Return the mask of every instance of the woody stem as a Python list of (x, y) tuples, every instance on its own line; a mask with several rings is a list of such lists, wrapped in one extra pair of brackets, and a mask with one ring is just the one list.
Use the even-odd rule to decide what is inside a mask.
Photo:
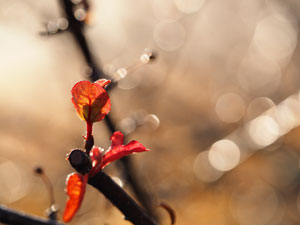
[(10, 209), (2, 205), (0, 205), (0, 220), (1, 224), (3, 223), (11, 225), (64, 225), (54, 220), (52, 220), (46, 219), (31, 215), (16, 211), (17, 210)]
[(87, 122), (87, 131), (86, 140), (89, 140), (91, 137), (92, 136), (93, 124), (92, 122)]
[(142, 208), (117, 184), (106, 174), (102, 171), (93, 176), (89, 178), (88, 183), (98, 190), (113, 204), (122, 212), (125, 217), (125, 219), (131, 222), (136, 225), (157, 225), (157, 222)]

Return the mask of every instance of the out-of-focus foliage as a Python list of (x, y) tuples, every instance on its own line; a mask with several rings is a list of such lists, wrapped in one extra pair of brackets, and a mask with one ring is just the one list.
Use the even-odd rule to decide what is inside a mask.
[[(163, 199), (175, 208), (179, 224), (234, 225), (291, 225), (300, 223), (299, 185), (300, 113), (299, 90), (300, 78), (298, 37), (299, 31), (300, 4), (298, 0), (225, 0), (155, 0), (151, 1), (129, 0), (94, 0), (90, 2), (89, 23), (85, 30), (93, 53), (104, 71), (115, 80), (119, 80), (118, 86), (111, 92), (112, 116), (118, 123), (118, 127), (132, 139), (139, 139), (151, 152), (134, 156), (135, 165), (147, 188), (151, 188), (158, 202)], [(56, 0), (0, 1), (0, 105), (1, 109), (0, 124), (0, 203), (31, 213), (41, 215), (48, 206), (49, 198), (42, 182), (31, 173), (34, 165), (42, 165), (53, 183), (57, 202), (62, 208), (67, 197), (64, 192), (65, 176), (72, 171), (65, 159), (65, 154), (74, 147), (81, 147), (85, 126), (75, 117), (70, 100), (70, 88), (91, 70), (86, 65), (70, 34), (62, 32), (56, 35), (40, 36), (39, 33), (47, 30), (65, 29), (68, 24), (61, 16), (60, 6)], [(120, 213), (89, 185), (83, 204), (72, 224), (127, 224)], [(109, 134), (104, 124), (97, 124), (94, 135), (96, 143), (105, 148), (109, 145), (108, 141)], [(106, 170), (122, 185), (118, 170), (110, 167)], [(87, 16), (82, 8), (77, 8), (76, 13), (79, 20)], [(157, 57), (152, 63), (148, 63), (151, 55), (145, 48), (152, 49)], [(162, 210), (162, 216), (168, 218)]]

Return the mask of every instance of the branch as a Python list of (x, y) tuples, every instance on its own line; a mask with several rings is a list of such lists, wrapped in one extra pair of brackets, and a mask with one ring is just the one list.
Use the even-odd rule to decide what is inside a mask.
[(91, 68), (92, 69), (92, 73), (90, 74), (89, 79), (94, 82), (100, 78), (109, 78), (102, 70), (98, 68), (92, 55), (90, 50), (89, 49), (87, 41), (83, 32), (84, 24), (84, 22), (78, 21), (75, 17), (73, 11), (73, 3), (69, 0), (60, 0), (61, 5), (64, 13), (69, 23), (69, 27), (68, 29), (71, 33), (79, 46), (82, 53), (87, 63)]
[(127, 181), (131, 186), (137, 198), (141, 203), (145, 209), (149, 212), (152, 217), (157, 218), (157, 215), (155, 215), (153, 207), (153, 201), (150, 195), (147, 191), (147, 188), (145, 191), (145, 180), (143, 184), (137, 180), (139, 179), (136, 174), (136, 170), (133, 165), (132, 162), (132, 158), (128, 156), (127, 156), (120, 159), (122, 164), (125, 168), (123, 172)]
[(54, 220), (49, 220), (45, 219), (35, 216), (28, 215), (24, 213), (16, 211), (0, 205), (0, 222), (12, 225), (64, 225), (60, 223), (59, 223)]
[(126, 192), (107, 175), (102, 171), (90, 178), (89, 177), (88, 183), (94, 187), (98, 190), (113, 204), (125, 215), (125, 219), (131, 222), (136, 225), (158, 225), (140, 206), (138, 206), (135, 202)]
[[(110, 78), (99, 68), (98, 68), (89, 48), (87, 41), (83, 32), (84, 24), (83, 22), (77, 20), (74, 15), (73, 10), (73, 3), (69, 0), (59, 0), (64, 13), (66, 17), (69, 22), (69, 30), (72, 34), (82, 53), (87, 63), (91, 67), (92, 71), (88, 79), (93, 82), (101, 78)], [(126, 157), (120, 160), (124, 167), (123, 172), (125, 178), (132, 188), (137, 197), (145, 209), (153, 216), (155, 216), (153, 212), (153, 203), (149, 193), (145, 191), (142, 187), (143, 186), (139, 181), (137, 176), (135, 175), (136, 171), (131, 161), (131, 157)], [(111, 133), (114, 133), (116, 130), (114, 123), (108, 114), (105, 118), (105, 122)], [(112, 83), (108, 88), (110, 88), (116, 84)]]

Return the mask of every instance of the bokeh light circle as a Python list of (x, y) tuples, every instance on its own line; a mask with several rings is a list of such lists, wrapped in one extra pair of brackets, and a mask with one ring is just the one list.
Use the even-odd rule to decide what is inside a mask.
[(208, 182), (213, 182), (219, 179), (223, 174), (223, 172), (214, 168), (209, 162), (209, 157), (208, 159), (209, 151), (204, 151), (200, 153), (199, 153), (195, 160), (194, 159), (193, 168), (195, 176), (200, 180), (200, 181), (210, 183)]
[(177, 9), (183, 13), (189, 14), (192, 13), (196, 12), (203, 6), (206, 1), (207, 0), (173, 0), (175, 5)]
[(242, 225), (265, 225), (269, 223), (276, 214), (279, 204), (279, 200), (277, 194), (274, 189), (270, 186), (262, 182), (257, 182), (253, 184), (243, 184), (238, 187), (233, 193), (230, 202), (230, 210), (232, 215), (237, 222)]
[(256, 52), (251, 52), (250, 56), (244, 59), (241, 64), (237, 75), (238, 81), (241, 87), (250, 94), (256, 96), (260, 96), (272, 93), (277, 90), (280, 84), (282, 75), (280, 67), (276, 61), (265, 58), (260, 55)]
[(7, 204), (12, 203), (22, 198), (27, 194), (28, 194), (29, 188), (29, 184), (25, 173), (12, 161), (1, 158), (0, 159), (0, 190), (1, 188), (0, 197), (0, 201)]
[(292, 54), (297, 44), (297, 37), (298, 31), (294, 25), (289, 21), (280, 15), (273, 15), (264, 18), (259, 22), (256, 28), (253, 40), (255, 44), (255, 46), (265, 57), (270, 58), (275, 60), (279, 60), (283, 58), (288, 57)]
[(271, 117), (266, 115), (263, 115), (251, 121), (248, 128), (248, 132), (251, 139), (255, 144), (261, 147), (265, 147), (275, 142), (279, 136), (279, 127), (275, 120)]
[(232, 141), (230, 140), (225, 139), (215, 142), (209, 151), (209, 156), (208, 154), (210, 164), (216, 169), (222, 171), (227, 171), (232, 169), (236, 166), (237, 166), (240, 160), (240, 150), (238, 146)]
[(239, 121), (244, 115), (246, 106), (243, 99), (237, 94), (233, 93), (226, 93), (218, 98), (215, 108), (216, 113), (219, 119), (224, 122), (229, 123), (233, 123)]
[(170, 20), (163, 20), (156, 25), (153, 35), (154, 42), (162, 49), (166, 51), (174, 51), (181, 47), (184, 43), (186, 35), (186, 32), (183, 26), (178, 22)]
[(275, 106), (274, 102), (269, 98), (265, 97), (257, 97), (259, 98), (254, 98), (249, 104), (247, 108), (247, 111), (246, 116), (247, 120), (249, 120), (253, 119), (257, 117), (269, 109)]

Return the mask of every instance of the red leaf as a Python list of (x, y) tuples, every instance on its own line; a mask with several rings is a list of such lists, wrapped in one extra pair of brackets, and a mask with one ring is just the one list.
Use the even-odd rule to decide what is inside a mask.
[(114, 133), (111, 137), (112, 144), (108, 151), (104, 154), (101, 164), (100, 168), (103, 169), (106, 165), (127, 155), (132, 154), (139, 152), (149, 151), (150, 150), (145, 148), (142, 144), (137, 141), (132, 141), (126, 145), (122, 145), (123, 139), (124, 137), (122, 133), (118, 131)]
[(90, 152), (90, 156), (92, 163), (92, 168), (90, 172), (89, 171), (89, 176), (91, 177), (93, 176), (101, 170), (101, 163), (103, 156), (103, 151), (105, 151), (101, 148), (94, 146), (92, 150)]
[(115, 131), (117, 132), (114, 132), (112, 136), (110, 137), (111, 143), (112, 141), (110, 148), (114, 148), (115, 146), (122, 145), (124, 141), (124, 135), (119, 131)]
[(100, 79), (94, 82), (94, 83), (98, 84), (103, 88), (104, 88), (109, 84), (112, 82), (109, 80), (104, 79)]
[(103, 86), (107, 85), (110, 81), (99, 81), (99, 83), (92, 83), (88, 81), (81, 81), (76, 83), (72, 89), (71, 94), (72, 92), (72, 101), (77, 112), (80, 118), (88, 122), (96, 122), (101, 120), (109, 113), (111, 106), (109, 97)]
[(73, 217), (79, 208), (82, 202), (84, 195), (88, 178), (88, 174), (83, 176), (77, 173), (73, 173), (68, 176), (66, 183), (67, 181), (67, 193), (69, 197), (68, 201), (67, 201), (65, 210), (63, 216), (63, 221), (65, 222), (69, 222)]

